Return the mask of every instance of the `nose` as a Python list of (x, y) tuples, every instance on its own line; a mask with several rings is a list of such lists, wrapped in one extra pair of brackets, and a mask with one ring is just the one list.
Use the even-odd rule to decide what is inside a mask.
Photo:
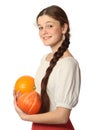
[(45, 26), (42, 31), (42, 34), (47, 34), (47, 28)]

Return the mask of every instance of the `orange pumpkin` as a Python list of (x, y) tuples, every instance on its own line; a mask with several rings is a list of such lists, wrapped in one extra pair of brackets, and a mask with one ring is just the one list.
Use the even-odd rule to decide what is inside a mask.
[(18, 91), (22, 93), (22, 94), (26, 92), (30, 92), (34, 90), (35, 89), (34, 78), (32, 76), (28, 76), (24, 75), (24, 76), (19, 77), (16, 82), (14, 88), (15, 92), (19, 92)]
[(39, 112), (41, 105), (41, 99), (39, 94), (35, 91), (29, 93), (26, 93), (28, 92), (24, 93), (18, 97), (17, 102), (18, 107), (24, 112), (28, 114), (35, 114)]

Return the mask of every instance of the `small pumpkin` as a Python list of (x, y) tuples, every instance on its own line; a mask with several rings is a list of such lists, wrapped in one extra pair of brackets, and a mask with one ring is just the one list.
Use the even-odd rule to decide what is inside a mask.
[(15, 84), (14, 88), (15, 92), (21, 92), (22, 94), (26, 92), (30, 92), (34, 90), (35, 88), (34, 78), (31, 76), (26, 75), (19, 77), (15, 83)]
[(17, 102), (18, 107), (24, 112), (28, 114), (35, 114), (39, 112), (40, 110), (41, 104), (41, 100), (40, 95), (35, 91), (33, 91), (29, 93), (27, 92), (22, 94), (18, 97)]

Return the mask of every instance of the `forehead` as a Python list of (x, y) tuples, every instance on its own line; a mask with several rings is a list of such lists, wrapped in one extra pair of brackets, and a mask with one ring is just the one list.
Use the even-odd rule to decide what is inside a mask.
[(39, 25), (49, 23), (58, 23), (58, 21), (51, 17), (47, 15), (43, 15), (39, 17), (37, 23)]

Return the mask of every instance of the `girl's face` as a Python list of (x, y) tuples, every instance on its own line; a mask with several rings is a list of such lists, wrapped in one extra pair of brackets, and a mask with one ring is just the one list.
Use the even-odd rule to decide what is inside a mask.
[(49, 46), (53, 49), (52, 50), (56, 51), (61, 44), (63, 39), (63, 34), (65, 34), (66, 30), (65, 28), (67, 27), (63, 26), (63, 28), (60, 24), (60, 22), (52, 18), (47, 15), (42, 15), (44, 16), (40, 16), (38, 19), (38, 23), (36, 24), (38, 24), (39, 32), (40, 37), (44, 44), (44, 45)]

